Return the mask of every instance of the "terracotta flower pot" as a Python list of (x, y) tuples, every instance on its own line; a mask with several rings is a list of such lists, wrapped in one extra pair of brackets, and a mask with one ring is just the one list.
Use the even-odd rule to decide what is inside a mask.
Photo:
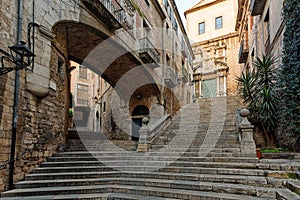
[(262, 154), (260, 150), (261, 149), (256, 149), (256, 154), (258, 159), (262, 159)]

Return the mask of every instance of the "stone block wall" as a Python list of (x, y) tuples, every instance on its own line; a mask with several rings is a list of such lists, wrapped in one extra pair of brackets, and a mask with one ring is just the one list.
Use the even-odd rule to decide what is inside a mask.
[[(67, 114), (68, 100), (67, 92), (68, 88), (68, 79), (65, 65), (61, 73), (58, 73), (58, 67), (57, 56), (54, 50), (51, 46), (51, 41), (36, 29), (36, 46), (35, 73), (43, 72), (42, 77), (34, 75), (32, 72), (23, 70), (20, 73), (18, 113), (16, 149), (15, 173), (14, 180), (17, 181), (23, 179), (25, 175), (54, 153), (59, 145), (64, 144), (66, 135), (66, 128), (65, 123)], [(8, 167), (7, 162), (10, 157), (10, 152), (12, 129), (13, 107), (15, 84), (15, 73), (11, 72), (7, 74), (0, 76), (0, 147), (1, 151), (0, 156), (1, 169), (0, 170), (0, 191), (5, 191), (8, 187)], [(17, 27), (17, 5), (16, 1), (0, 1), (0, 16), (1, 20), (0, 27), (1, 36), (0, 41), (0, 48), (4, 51), (8, 51), (8, 47), (16, 43)], [(27, 24), (31, 21), (30, 15), (26, 15), (23, 20), (22, 40), (27, 41)], [(44, 83), (43, 86), (46, 92), (41, 96), (35, 93), (37, 84), (29, 84), (34, 82), (39, 83)], [(31, 13), (31, 5), (24, 2), (24, 13)], [(47, 74), (43, 73), (47, 70)]]
[(228, 38), (227, 42), (228, 44), (227, 59), (227, 63), (229, 67), (229, 70), (227, 76), (227, 95), (232, 96), (236, 96), (237, 94), (237, 84), (236, 77), (241, 75), (242, 67), (242, 65), (238, 63), (238, 56), (240, 45), (238, 38), (238, 36), (233, 36), (235, 37)]

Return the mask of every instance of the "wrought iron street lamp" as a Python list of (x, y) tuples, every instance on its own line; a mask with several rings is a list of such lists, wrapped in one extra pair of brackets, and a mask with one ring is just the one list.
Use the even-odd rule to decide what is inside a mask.
[(34, 52), (34, 29), (32, 29), (33, 47), (33, 53), (31, 50), (31, 43), (30, 39), (31, 33), (31, 28), (38, 25), (34, 23), (35, 17), (35, 0), (32, 0), (32, 12), (33, 22), (28, 24), (28, 37), (29, 47), (27, 47), (25, 42), (21, 41), (22, 30), (23, 20), (23, 16), (24, 0), (18, 0), (17, 28), (17, 44), (9, 47), (10, 51), (10, 54), (0, 49), (0, 50), (4, 55), (1, 57), (0, 76), (8, 73), (15, 70), (14, 100), (13, 107), (13, 114), (12, 131), (11, 140), (10, 159), (8, 163), (9, 165), (9, 190), (13, 189), (14, 169), (15, 157), (16, 135), (17, 131), (18, 111), (19, 90), (20, 82), (20, 70), (25, 69), (33, 70), (34, 58), (35, 57)]
[[(10, 159), (8, 163), (9, 165), (9, 189), (13, 189), (13, 177), (14, 173), (15, 153), (15, 148), (17, 128), (18, 112), (18, 106), (19, 84), (19, 71), (23, 69), (29, 69), (33, 70), (33, 67), (30, 67), (33, 61), (35, 55), (34, 54), (26, 45), (27, 44), (23, 41), (19, 41), (18, 44), (9, 47), (10, 51), (10, 56), (9, 54), (5, 52), (5, 55), (1, 57), (1, 60), (0, 75), (3, 75), (8, 73), (12, 71), (16, 71), (15, 86), (14, 99), (13, 118), (12, 133), (10, 154)], [(7, 66), (8, 63), (11, 63), (15, 66)]]
[[(35, 56), (33, 52), (27, 47), (25, 42), (24, 41), (20, 41), (20, 43), (9, 47), (10, 51), (10, 55), (8, 56), (2, 56), (1, 59), (0, 75), (3, 75), (10, 72), (11, 71), (17, 70), (28, 69), (33, 70), (32, 67), (30, 67)], [(15, 65), (16, 66), (8, 67), (6, 62), (9, 62), (15, 64)]]

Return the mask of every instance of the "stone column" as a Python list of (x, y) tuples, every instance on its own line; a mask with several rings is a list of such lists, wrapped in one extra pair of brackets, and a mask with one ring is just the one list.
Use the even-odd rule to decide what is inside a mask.
[(202, 97), (202, 80), (199, 80), (199, 97)]
[(225, 75), (224, 74), (223, 82), (224, 80), (224, 85), (223, 83), (224, 88), (223, 92), (223, 96), (227, 96), (227, 79)]
[(139, 137), (139, 141), (137, 151), (140, 152), (147, 152), (149, 147), (149, 137), (150, 131), (148, 125), (148, 124), (150, 120), (148, 117), (143, 117), (142, 122), (142, 126), (140, 130), (139, 131), (140, 136)]
[(240, 115), (242, 118), (242, 120), (239, 126), (241, 133), (241, 152), (247, 154), (253, 154), (255, 157), (256, 155), (256, 147), (255, 142), (253, 138), (253, 130), (254, 126), (248, 121), (247, 117), (248, 117), (250, 112), (249, 111), (248, 109), (243, 109), (240, 111)]
[(220, 77), (218, 74), (216, 78), (217, 84), (217, 94), (215, 95), (220, 96)]

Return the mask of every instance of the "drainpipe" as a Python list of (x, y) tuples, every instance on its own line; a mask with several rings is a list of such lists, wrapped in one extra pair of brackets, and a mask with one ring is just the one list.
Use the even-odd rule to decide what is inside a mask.
[[(20, 66), (16, 64), (15, 80), (14, 97), (13, 114), (12, 133), (11, 143), (9, 171), (9, 190), (13, 189), (14, 163), (15, 165), (15, 155), (16, 135), (17, 131), (18, 111), (18, 106), (19, 98), (18, 100), (19, 95), (20, 75)], [(22, 26), (23, 6), (23, 0), (19, 0), (18, 3), (18, 13), (17, 32), (17, 44), (21, 44), (20, 43), (22, 32)]]
[(162, 102), (164, 109), (164, 115), (166, 111), (166, 101), (164, 89), (165, 89), (165, 62), (165, 52), (164, 45), (165, 47), (164, 40), (164, 34), (166, 30), (165, 29), (164, 25), (166, 21), (167, 20), (163, 20), (162, 25), (163, 23), (162, 32), (162, 94), (163, 102)]

